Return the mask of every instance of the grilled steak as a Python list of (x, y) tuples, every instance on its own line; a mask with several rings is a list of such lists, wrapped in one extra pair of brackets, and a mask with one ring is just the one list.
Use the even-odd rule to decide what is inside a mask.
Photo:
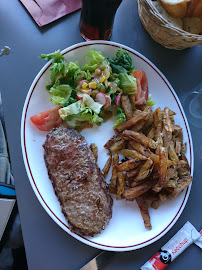
[(84, 137), (75, 130), (67, 127), (59, 127), (52, 130), (47, 136), (45, 143), (43, 144), (44, 150), (44, 157), (49, 176), (56, 194), (61, 205), (62, 211), (70, 227), (70, 230), (80, 235), (87, 236), (92, 236), (101, 232), (107, 225), (112, 215), (112, 199), (107, 188), (103, 175)]

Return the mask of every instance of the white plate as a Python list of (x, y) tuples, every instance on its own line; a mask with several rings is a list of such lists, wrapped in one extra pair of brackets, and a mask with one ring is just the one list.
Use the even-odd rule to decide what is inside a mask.
[[(116, 201), (114, 198), (113, 212), (113, 216), (105, 230), (95, 237), (82, 237), (75, 234), (70, 231), (67, 223), (61, 211), (60, 205), (56, 197), (49, 179), (47, 173), (43, 157), (43, 150), (42, 145), (45, 139), (47, 133), (39, 131), (31, 124), (30, 117), (38, 113), (55, 106), (50, 101), (50, 96), (45, 88), (46, 84), (49, 80), (51, 62), (48, 62), (36, 77), (29, 90), (23, 109), (21, 127), (21, 139), (22, 149), (26, 170), (31, 184), (35, 193), (41, 204), (54, 221), (64, 230), (77, 239), (89, 245), (103, 250), (124, 251), (139, 249), (152, 243), (162, 237), (175, 223), (180, 216), (186, 204), (190, 192), (191, 186), (185, 189), (178, 197), (161, 204), (157, 211), (150, 208), (149, 211), (151, 216), (152, 230), (145, 229), (141, 215), (135, 201), (133, 202), (127, 202), (124, 200)], [(147, 59), (139, 53), (123, 45), (111, 42), (93, 41), (95, 42), (88, 42), (80, 43), (65, 49), (62, 53), (68, 62), (78, 60), (82, 65), (85, 61), (84, 57), (92, 48), (102, 52), (105, 57), (114, 56), (120, 46), (129, 52), (132, 58), (135, 68), (144, 70), (147, 75), (150, 93), (156, 101), (154, 108), (160, 106), (162, 109), (167, 106), (178, 114), (175, 117), (176, 123), (183, 127), (184, 139), (187, 143), (187, 158), (191, 167), (191, 173), (193, 173), (193, 152), (191, 136), (187, 121), (183, 110), (179, 100), (175, 92), (163, 74)], [(88, 143), (95, 142), (99, 148), (99, 155), (98, 164), (102, 169), (107, 158), (106, 150), (102, 148), (104, 144), (113, 134), (112, 119), (99, 127), (95, 127), (91, 129), (87, 129), (82, 132)]]

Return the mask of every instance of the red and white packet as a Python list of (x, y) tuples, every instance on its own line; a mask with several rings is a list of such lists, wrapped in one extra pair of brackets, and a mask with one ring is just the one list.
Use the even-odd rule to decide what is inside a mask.
[(202, 249), (202, 229), (200, 232), (200, 236), (194, 243)]
[(199, 233), (192, 224), (188, 221), (187, 221), (183, 227), (161, 248), (160, 251), (153, 255), (140, 269), (143, 270), (162, 270), (166, 268), (170, 262), (171, 262), (183, 252), (186, 248), (190, 246), (193, 242), (201, 248), (202, 248), (202, 229), (200, 233)]

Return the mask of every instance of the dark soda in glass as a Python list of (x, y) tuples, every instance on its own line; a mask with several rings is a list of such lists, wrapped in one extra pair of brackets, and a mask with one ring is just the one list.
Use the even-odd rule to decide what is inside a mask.
[(80, 21), (80, 32), (82, 36), (85, 40), (107, 40), (111, 37), (113, 26), (115, 14), (122, 0), (82, 0), (82, 7)]

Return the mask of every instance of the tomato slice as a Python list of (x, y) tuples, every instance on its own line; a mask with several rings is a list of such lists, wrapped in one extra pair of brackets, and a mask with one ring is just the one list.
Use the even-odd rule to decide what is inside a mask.
[(53, 109), (47, 110), (43, 112), (37, 114), (31, 117), (30, 118), (30, 119), (32, 122), (39, 130), (44, 131), (50, 131), (51, 129), (56, 127), (59, 126), (62, 121), (62, 120), (58, 112), (58, 110), (62, 107), (60, 106), (54, 108)]
[(138, 105), (145, 105), (148, 99), (148, 94), (149, 92), (148, 87), (148, 83), (146, 75), (144, 71), (140, 70), (137, 70), (133, 72), (133, 76), (136, 78), (137, 86), (137, 93), (135, 99), (135, 104)]

